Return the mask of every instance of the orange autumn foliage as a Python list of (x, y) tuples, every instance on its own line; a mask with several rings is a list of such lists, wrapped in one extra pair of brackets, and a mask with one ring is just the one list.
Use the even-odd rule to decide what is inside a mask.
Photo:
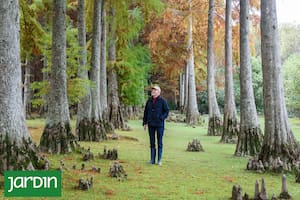
[[(153, 16), (151, 22), (147, 26), (145, 35), (151, 51), (152, 60), (155, 65), (152, 80), (156, 82), (164, 83), (169, 89), (174, 91), (178, 89), (178, 79), (179, 73), (183, 72), (186, 65), (187, 51), (187, 35), (188, 17), (190, 14), (187, 0), (165, 0), (166, 8), (161, 16)], [(193, 39), (195, 62), (196, 81), (197, 89), (203, 90), (205, 87), (199, 83), (203, 83), (206, 77), (206, 67), (207, 61), (206, 57), (207, 49), (207, 30), (208, 8), (208, 0), (193, 0), (192, 3), (193, 27)], [(216, 66), (224, 66), (224, 47), (225, 25), (225, 2), (222, 0), (215, 0), (215, 6), (214, 29), (214, 47)], [(233, 35), (233, 62), (239, 65), (239, 1), (234, 0), (233, 3), (233, 10), (232, 14), (233, 24), (232, 31)], [(253, 26), (257, 25), (259, 21), (258, 13), (252, 12), (251, 18)], [(259, 0), (251, 0), (251, 6), (258, 11), (259, 8)], [(216, 78), (218, 87), (223, 87), (223, 75), (220, 73), (220, 78)], [(251, 35), (251, 49), (254, 54), (254, 35)]]

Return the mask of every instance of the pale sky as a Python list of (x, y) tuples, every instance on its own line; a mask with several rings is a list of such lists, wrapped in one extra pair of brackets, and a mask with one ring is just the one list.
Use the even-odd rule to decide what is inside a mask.
[(300, 0), (276, 0), (277, 6), (277, 13), (278, 23), (287, 23), (285, 22), (291, 23), (295, 23), (300, 24)]

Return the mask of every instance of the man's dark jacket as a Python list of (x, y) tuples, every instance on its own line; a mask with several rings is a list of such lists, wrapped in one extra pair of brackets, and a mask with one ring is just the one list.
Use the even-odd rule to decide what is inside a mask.
[(163, 127), (164, 125), (164, 120), (168, 117), (169, 109), (166, 102), (162, 97), (158, 96), (156, 100), (153, 100), (153, 98), (149, 98), (147, 102), (145, 107), (143, 121), (143, 125), (146, 125), (154, 127)]

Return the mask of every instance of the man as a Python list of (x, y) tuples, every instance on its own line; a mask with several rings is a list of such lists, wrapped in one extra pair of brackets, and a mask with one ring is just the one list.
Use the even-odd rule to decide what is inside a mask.
[(163, 143), (164, 125), (164, 121), (168, 116), (169, 110), (166, 101), (161, 97), (160, 96), (161, 91), (160, 86), (156, 85), (152, 87), (151, 94), (151, 98), (149, 98), (145, 106), (144, 112), (143, 123), (143, 124), (145, 131), (148, 125), (149, 136), (150, 140), (150, 152), (151, 158), (149, 162), (151, 164), (155, 164), (156, 152), (155, 138), (155, 134), (156, 132), (158, 147), (158, 165), (162, 165), (161, 159), (162, 157)]

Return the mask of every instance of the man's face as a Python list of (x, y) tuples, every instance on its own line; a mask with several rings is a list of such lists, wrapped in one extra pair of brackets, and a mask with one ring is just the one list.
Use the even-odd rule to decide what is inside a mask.
[(159, 96), (160, 95), (160, 91), (154, 88), (152, 88), (151, 92), (151, 96), (155, 98)]

